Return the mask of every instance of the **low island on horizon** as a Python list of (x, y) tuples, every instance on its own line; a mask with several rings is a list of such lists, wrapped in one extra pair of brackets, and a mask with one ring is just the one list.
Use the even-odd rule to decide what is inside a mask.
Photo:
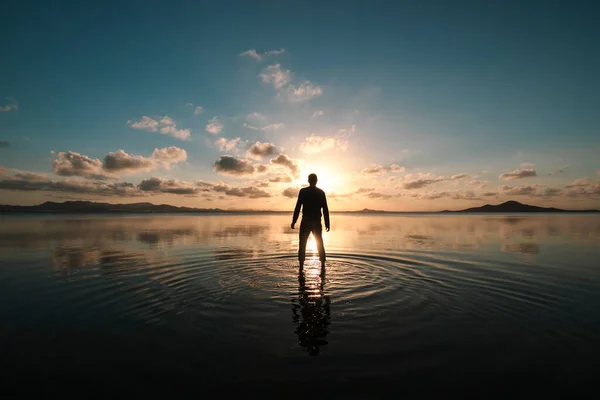
[[(243, 209), (198, 208), (188, 207), (181, 207), (165, 204), (156, 205), (148, 202), (124, 204), (101, 203), (88, 201), (66, 201), (61, 203), (48, 201), (38, 205), (29, 206), (9, 205), (0, 205), (0, 213), (106, 213), (134, 214), (141, 213), (221, 213), (225, 214), (238, 213), (282, 213), (286, 211), (278, 211)], [(524, 204), (516, 201), (507, 201), (496, 205), (487, 204), (479, 207), (475, 207), (459, 210), (427, 211), (413, 211), (409, 212), (376, 210), (366, 208), (361, 210), (331, 211), (335, 213), (374, 214), (409, 213), (509, 213), (595, 213), (600, 211), (596, 209), (582, 210), (568, 210), (549, 207), (542, 207)]]

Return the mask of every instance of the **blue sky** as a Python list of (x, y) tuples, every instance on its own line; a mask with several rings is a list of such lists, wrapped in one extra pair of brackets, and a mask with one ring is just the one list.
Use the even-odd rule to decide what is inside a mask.
[(295, 192), (305, 181), (307, 172), (316, 172), (335, 209), (431, 210), (462, 207), (514, 199), (527, 203), (577, 208), (600, 207), (599, 57), (600, 31), (595, 20), (600, 8), (593, 2), (485, 2), (477, 1), (365, 2), (167, 2), (137, 1), (99, 3), (22, 1), (3, 6), (0, 75), (0, 203), (30, 204), (59, 199), (85, 199), (114, 202), (148, 201), (201, 207), (286, 209), (293, 206)]

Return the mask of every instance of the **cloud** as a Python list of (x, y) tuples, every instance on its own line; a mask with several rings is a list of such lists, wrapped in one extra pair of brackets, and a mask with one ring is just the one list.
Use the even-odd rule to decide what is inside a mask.
[(520, 167), (523, 168), (532, 168), (536, 165), (535, 164), (528, 162), (524, 162), (520, 164)]
[(5, 99), (9, 100), (9, 104), (8, 104), (4, 106), (0, 106), (0, 112), (4, 112), (17, 111), (18, 109), (18, 103), (16, 100), (8, 98)]
[(455, 191), (451, 191), (433, 192), (422, 194), (416, 194), (416, 198), (424, 200), (433, 200), (443, 198), (450, 198), (454, 200), (482, 200), (472, 191), (465, 191), (457, 190)]
[(403, 182), (403, 188), (409, 190), (422, 188), (432, 184), (446, 180), (447, 179), (443, 177), (439, 177), (435, 178), (429, 174), (425, 174), (425, 175), (414, 178), (410, 177), (406, 177), (407, 180)]
[(137, 121), (129, 120), (128, 122), (129, 126), (135, 129), (145, 130), (151, 132), (156, 132), (158, 129), (158, 121), (155, 120), (147, 116), (143, 116), (141, 120)]
[(265, 126), (261, 128), (262, 131), (273, 132), (285, 127), (285, 124), (283, 123), (273, 123), (275, 124), (270, 124)]
[(286, 50), (282, 48), (278, 50), (273, 50), (267, 51), (263, 53), (262, 54), (257, 52), (256, 49), (250, 49), (241, 53), (240, 54), (241, 58), (245, 56), (254, 59), (261, 62), (264, 56), (277, 55), (283, 54)]
[(241, 55), (239, 56), (243, 57), (245, 56), (260, 61), (262, 60), (262, 56), (260, 54), (259, 55), (255, 49), (250, 49), (239, 54)]
[(190, 130), (188, 129), (178, 129), (174, 126), (165, 126), (160, 129), (160, 133), (164, 134), (169, 135), (178, 139), (185, 140), (189, 138), (191, 134)]
[(262, 143), (258, 141), (251, 145), (247, 152), (247, 156), (251, 158), (258, 159), (263, 159), (261, 158), (277, 155), (278, 151), (277, 147), (271, 143), (268, 142)]
[(243, 123), (242, 127), (243, 127), (247, 129), (258, 131), (270, 132), (274, 132), (280, 129), (285, 127), (285, 123), (276, 123), (267, 125), (261, 128), (247, 123)]
[(144, 192), (163, 193), (183, 195), (189, 195), (196, 194), (200, 189), (192, 183), (173, 179), (168, 180), (156, 177), (153, 177), (149, 179), (142, 180), (138, 186), (139, 190)]
[(321, 110), (317, 111), (315, 111), (312, 116), (313, 119), (319, 117), (323, 116), (324, 114), (325, 113)]
[(0, 148), (7, 148), (11, 145), (10, 144), (8, 141), (0, 141)]
[(70, 193), (91, 194), (105, 196), (137, 196), (141, 194), (133, 184), (125, 182), (116, 182), (110, 183), (103, 181), (92, 181), (84, 179), (73, 179), (51, 180), (41, 174), (33, 172), (23, 172), (18, 174), (4, 178), (0, 180), (0, 189), (24, 191), (50, 191)]
[(534, 169), (519, 169), (510, 172), (499, 175), (499, 178), (503, 180), (512, 180), (525, 178), (530, 177), (534, 177), (538, 175)]
[(471, 175), (463, 173), (459, 173), (461, 174), (452, 175), (449, 179), (450, 180), (457, 180), (467, 178), (471, 178)]
[(563, 195), (563, 191), (561, 189), (555, 188), (547, 188), (538, 195), (541, 197), (552, 197), (559, 196)]
[(201, 106), (196, 106), (194, 110), (194, 115), (196, 116), (204, 112), (204, 108)]
[(532, 196), (536, 194), (538, 185), (529, 185), (517, 186), (515, 187), (503, 185), (500, 188), (504, 195), (521, 196), (525, 195)]
[(265, 54), (268, 55), (278, 55), (282, 54), (286, 51), (285, 48), (282, 48), (278, 50), (274, 50), (266, 51)]
[(597, 169), (597, 173), (596, 171), (597, 175), (599, 175), (600, 177), (600, 169), (598, 171)]
[(365, 195), (368, 196), (366, 197), (373, 199), (388, 199), (392, 197), (392, 195), (382, 193), (378, 192), (371, 192)]
[(229, 140), (225, 138), (220, 138), (215, 141), (215, 143), (220, 150), (230, 152), (236, 150), (237, 148), (241, 143), (241, 139), (242, 138), (239, 137)]
[(242, 127), (246, 128), (247, 129), (258, 131), (262, 130), (258, 127), (245, 123), (243, 123)]
[(486, 187), (488, 182), (486, 181), (476, 180), (472, 180), (466, 183), (468, 184), (468, 185), (477, 187), (478, 188), (484, 188)]
[(57, 153), (56, 158), (53, 162), (53, 172), (58, 175), (65, 176), (79, 176), (98, 180), (111, 179), (116, 179), (116, 174), (123, 173), (135, 173), (139, 171), (147, 171), (161, 167), (168, 169), (172, 164), (187, 160), (187, 152), (183, 149), (173, 146), (167, 148), (155, 149), (150, 157), (141, 156), (129, 154), (123, 150), (119, 150), (109, 153), (105, 156), (103, 161), (70, 151)]
[(266, 122), (267, 118), (262, 114), (257, 112), (252, 112), (246, 116), (246, 119), (250, 122), (261, 124), (265, 122)]
[(182, 162), (187, 160), (187, 154), (186, 150), (174, 146), (169, 147), (160, 149), (155, 149), (151, 156), (155, 160), (163, 163), (162, 166), (168, 168), (170, 164)]
[(298, 176), (298, 164), (293, 160), (291, 158), (284, 154), (280, 154), (275, 158), (270, 160), (271, 164), (284, 166), (288, 168), (293, 176), (296, 177)]
[(290, 102), (303, 102), (311, 99), (318, 96), (322, 95), (323, 91), (322, 87), (313, 85), (310, 81), (305, 81), (298, 86), (290, 85), (283, 89), (279, 94), (280, 97), (284, 97), (286, 99)]
[(21, 179), (21, 180), (37, 182), (47, 181), (48, 179), (47, 174), (34, 172), (22, 171), (23, 172), (18, 172), (14, 174), (14, 178)]
[(336, 148), (343, 151), (347, 149), (348, 145), (348, 141), (332, 136), (322, 136), (313, 135), (306, 137), (304, 142), (300, 146), (300, 150), (306, 154), (313, 154), (325, 151), (329, 149)]
[(171, 136), (181, 140), (185, 140), (189, 138), (191, 134), (190, 129), (178, 129), (175, 121), (171, 117), (167, 116), (162, 117), (158, 121), (147, 116), (143, 116), (141, 120), (137, 121), (129, 120), (128, 124), (131, 128), (148, 131), (149, 132), (159, 132), (162, 134)]
[(249, 160), (235, 158), (234, 156), (225, 155), (220, 157), (220, 159), (216, 161), (213, 166), (215, 171), (224, 175), (240, 176), (247, 175), (251, 175), (255, 173), (256, 169)]
[(156, 168), (161, 167), (169, 169), (172, 164), (185, 161), (187, 160), (187, 152), (183, 149), (173, 146), (161, 149), (155, 149), (150, 157), (146, 157), (127, 153), (123, 150), (119, 150), (115, 152), (108, 153), (104, 158), (103, 167), (104, 171), (123, 173), (136, 173), (140, 171), (149, 171)]
[(379, 165), (375, 165), (370, 167), (364, 168), (360, 173), (367, 175), (383, 175), (388, 172), (397, 173), (405, 172), (405, 168), (400, 166), (396, 164), (391, 164), (386, 166)]
[(264, 198), (271, 197), (271, 194), (267, 191), (258, 188), (253, 186), (248, 187), (238, 188), (230, 188), (224, 192), (226, 195), (238, 197), (247, 197), (252, 199), (259, 198)]
[(209, 120), (207, 125), (206, 126), (206, 131), (211, 134), (216, 135), (218, 135), (223, 129), (223, 125), (219, 120), (217, 116), (215, 116)]
[(101, 160), (89, 157), (73, 151), (69, 151), (65, 152), (59, 152), (56, 154), (56, 158), (53, 162), (53, 172), (58, 175), (63, 176), (79, 176), (101, 180), (114, 178), (114, 175), (105, 171)]
[(481, 195), (485, 197), (490, 197), (499, 195), (499, 193), (497, 192), (486, 192)]
[(376, 189), (372, 188), (369, 188), (361, 187), (362, 188), (358, 188), (355, 192), (357, 194), (362, 194), (372, 192)]
[(581, 179), (577, 179), (570, 184), (565, 186), (567, 188), (584, 187), (589, 185), (593, 182), (588, 178), (579, 178)]
[(264, 69), (263, 72), (259, 75), (263, 82), (271, 84), (278, 89), (282, 87), (288, 83), (291, 78), (291, 74), (290, 70), (281, 69), (280, 64), (273, 64)]
[(283, 196), (290, 198), (297, 198), (299, 192), (299, 188), (295, 187), (288, 187), (290, 188), (286, 188), (282, 193)]
[(277, 175), (277, 176), (269, 178), (269, 182), (274, 183), (278, 183), (282, 182), (289, 183), (293, 181), (292, 177), (288, 175)]

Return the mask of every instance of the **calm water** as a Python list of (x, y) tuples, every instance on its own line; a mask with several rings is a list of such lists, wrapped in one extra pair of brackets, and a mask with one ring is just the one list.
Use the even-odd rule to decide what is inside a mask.
[(295, 258), (298, 231), (289, 229), (290, 215), (194, 216), (0, 216), (0, 339), (3, 391), (43, 389), (61, 392), (76, 390), (203, 393), (210, 388), (245, 392), (247, 396), (344, 394), (359, 397), (375, 397), (412, 391), (464, 390), (482, 394), (571, 393), (589, 388), (595, 382), (600, 363), (600, 215), (501, 216), (433, 215), (332, 215), (332, 231), (324, 235), (329, 259), (323, 275), (311, 239), (308, 260), (301, 276)]

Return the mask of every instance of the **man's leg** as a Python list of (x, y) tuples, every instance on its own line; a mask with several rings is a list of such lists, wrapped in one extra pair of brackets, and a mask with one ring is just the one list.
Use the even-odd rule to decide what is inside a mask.
[(299, 238), (299, 242), (298, 259), (301, 265), (304, 263), (305, 258), (305, 254), (307, 242), (309, 236), (311, 231), (310, 226), (306, 226), (308, 225), (302, 221), (300, 227)]
[(314, 236), (318, 251), (320, 260), (323, 264), (325, 262), (326, 256), (326, 255), (323, 242), (322, 233), (322, 227), (320, 223), (313, 227), (312, 232)]

